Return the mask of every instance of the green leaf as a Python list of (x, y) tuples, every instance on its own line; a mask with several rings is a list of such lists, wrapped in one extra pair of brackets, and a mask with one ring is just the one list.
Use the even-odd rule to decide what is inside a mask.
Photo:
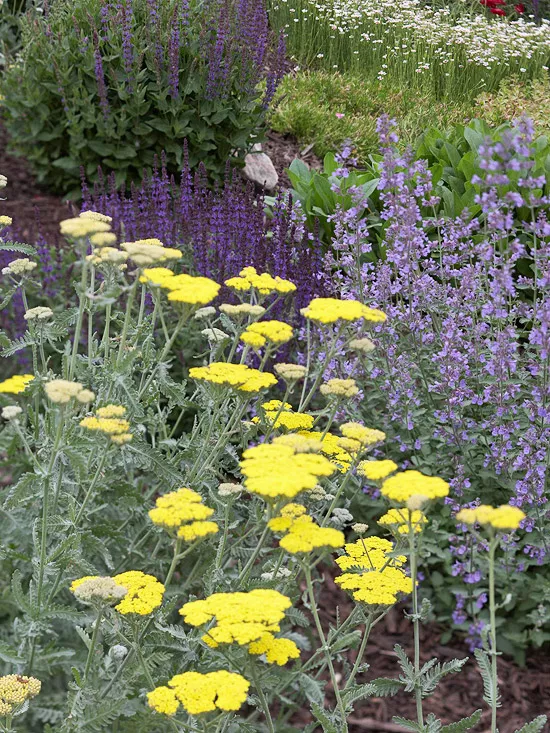
[(324, 698), (323, 686), (317, 681), (305, 674), (300, 673), (298, 677), (299, 688), (301, 692), (303, 692), (310, 703), (322, 706)]
[(546, 724), (547, 720), (547, 715), (540, 715), (532, 721), (526, 724), (521, 728), (516, 731), (516, 733), (539, 733), (543, 729)]
[(353, 685), (346, 691), (342, 697), (344, 705), (347, 707), (352, 708), (353, 704), (358, 700), (374, 696), (376, 689), (374, 685), (370, 683), (359, 685)]
[(16, 650), (11, 647), (4, 641), (0, 641), (0, 659), (8, 663), (13, 664), (20, 664), (24, 661), (18, 654)]
[(441, 728), (441, 733), (461, 733), (475, 726), (480, 721), (482, 710), (478, 709), (470, 716), (454, 723), (449, 724)]
[(418, 722), (413, 720), (406, 719), (395, 715), (392, 719), (394, 723), (400, 725), (408, 730), (414, 731), (417, 733), (423, 733), (423, 726), (420, 726)]
[(489, 707), (495, 706), (500, 707), (500, 694), (498, 688), (498, 684), (495, 686), (492, 679), (491, 663), (490, 658), (487, 652), (481, 649), (476, 649), (474, 652), (475, 657), (478, 664), (484, 687), (484, 696), (483, 698)]
[(333, 721), (329, 716), (325, 710), (315, 703), (311, 703), (311, 710), (313, 714), (316, 719), (321, 725), (324, 733), (339, 733), (338, 729)]
[(382, 697), (393, 696), (403, 689), (403, 683), (401, 680), (389, 678), (378, 678), (370, 682), (374, 689), (373, 696), (376, 697)]
[(29, 256), (33, 256), (37, 254), (36, 249), (32, 246), (27, 244), (21, 243), (16, 243), (11, 241), (9, 242), (0, 242), (0, 251), (6, 251), (19, 253), (24, 254)]

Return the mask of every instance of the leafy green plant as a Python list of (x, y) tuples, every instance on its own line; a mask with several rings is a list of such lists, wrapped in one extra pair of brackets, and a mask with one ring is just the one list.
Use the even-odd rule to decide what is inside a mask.
[(527, 83), (523, 82), (518, 76), (503, 81), (497, 92), (482, 94), (475, 100), (474, 115), (483, 118), (489, 125), (498, 125), (506, 121), (510, 122), (523, 116), (527, 116), (533, 121), (536, 131), (542, 134), (548, 134), (550, 130), (550, 82), (547, 74)]
[[(143, 169), (151, 170), (155, 155), (165, 151), (168, 172), (176, 174), (183, 168), (185, 140), (192, 167), (202, 162), (210, 174), (221, 176), (229, 159), (239, 164), (251, 143), (260, 139), (266, 111), (282, 73), (283, 47), (274, 48), (261, 5), (224, 0), (219, 2), (161, 3), (131, 0), (114, 7), (99, 0), (70, 2), (60, 0), (42, 17), (25, 17), (22, 22), (23, 49), (19, 58), (9, 61), (0, 83), (2, 113), (15, 151), (29, 159), (40, 181), (73, 198), (80, 197), (79, 179), (81, 166), (88, 180), (97, 180), (97, 165), (115, 172), (117, 185), (142, 179)], [(253, 49), (247, 39), (252, 35), (264, 39)], [(269, 62), (272, 71), (265, 72), (265, 63)]]

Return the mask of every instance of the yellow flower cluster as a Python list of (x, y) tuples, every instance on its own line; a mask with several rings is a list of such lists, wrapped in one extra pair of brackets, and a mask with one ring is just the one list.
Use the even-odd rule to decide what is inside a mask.
[(306, 509), (303, 505), (290, 503), (283, 508), (279, 517), (276, 517), (269, 521), (268, 526), (272, 531), (285, 533), (280, 542), (280, 546), (292, 554), (307, 553), (315, 549), (328, 547), (339, 548), (344, 547), (345, 539), (343, 533), (337, 529), (321, 527), (314, 522), (312, 517), (306, 513)]
[(155, 507), (148, 512), (150, 518), (153, 523), (168, 530), (177, 530), (177, 537), (189, 542), (218, 532), (218, 525), (211, 521), (205, 521), (215, 513), (213, 509), (204, 505), (200, 494), (188, 488), (184, 487), (159, 497), (156, 501)]
[(214, 384), (222, 385), (246, 392), (259, 392), (276, 384), (277, 380), (273, 374), (266, 372), (261, 372), (246, 365), (242, 364), (235, 364), (223, 362), (214, 362), (207, 366), (191, 368), (189, 372), (190, 377), (199, 381), (204, 381)]
[(441, 498), (447, 496), (449, 492), (449, 484), (439, 477), (426, 476), (415, 470), (408, 470), (406, 471), (397, 473), (384, 481), (381, 488), (381, 492), (387, 499), (400, 503), (406, 503), (412, 496), (422, 496), (428, 499), (432, 499)]
[(41, 683), (37, 678), (20, 675), (10, 674), (0, 677), (0, 717), (11, 716), (13, 712), (27, 700), (35, 697), (40, 693), (41, 687)]
[(9, 226), (13, 223), (13, 218), (5, 215), (0, 215), (0, 228), (3, 228)]
[(481, 505), (477, 507), (469, 509), (463, 509), (458, 512), (456, 516), (457, 521), (470, 525), (477, 523), (484, 525), (489, 525), (498, 530), (511, 530), (518, 529), (522, 520), (525, 519), (525, 513), (517, 507), (507, 504), (495, 508), (489, 505)]
[(352, 300), (341, 300), (334, 298), (314, 298), (306, 308), (301, 309), (301, 314), (306, 318), (324, 324), (331, 324), (340, 321), (346, 321), (351, 322), (360, 320), (364, 320), (377, 323), (386, 321), (386, 316), (382, 311), (368, 307), (358, 301)]
[(10, 262), (8, 266), (4, 267), (1, 272), (5, 275), (23, 275), (32, 271), (37, 267), (37, 263), (32, 261), (27, 258), (19, 258)]
[(256, 349), (263, 347), (266, 343), (279, 345), (286, 343), (292, 339), (293, 335), (293, 330), (290, 325), (278, 320), (270, 320), (268, 321), (263, 321), (250, 324), (240, 336), (240, 340)]
[(299, 658), (300, 654), (299, 650), (294, 641), (284, 638), (277, 638), (269, 633), (265, 633), (260, 639), (250, 644), (248, 650), (251, 655), (260, 655), (264, 654), (268, 663), (283, 666), (291, 659)]
[(341, 444), (341, 438), (329, 432), (324, 435), (319, 431), (300, 431), (298, 435), (314, 442), (321, 442), (320, 449), (322, 454), (328, 458), (331, 462), (340, 472), (344, 473), (348, 471), (353, 459), (349, 452)]
[(225, 281), (225, 285), (239, 292), (246, 292), (251, 290), (255, 290), (262, 295), (268, 295), (272, 293), (286, 294), (295, 291), (296, 287), (293, 283), (278, 276), (274, 277), (267, 273), (258, 274), (255, 268), (251, 267), (245, 267), (239, 274), (239, 276), (231, 278)]
[(283, 496), (292, 498), (302, 491), (315, 488), (320, 477), (331, 475), (335, 470), (333, 465), (324, 457), (320, 455), (298, 452), (294, 446), (275, 441), (270, 444), (262, 444), (248, 449), (244, 452), (240, 465), (241, 471), (245, 478), (244, 484), (247, 490), (253, 493), (272, 498)]
[(387, 459), (385, 460), (378, 460), (362, 461), (358, 466), (357, 470), (360, 475), (370, 480), (375, 481), (385, 478), (396, 471), (398, 470), (398, 465), (391, 460)]
[(80, 426), (92, 431), (99, 431), (109, 436), (112, 442), (121, 445), (132, 440), (133, 435), (129, 432), (130, 424), (124, 417), (127, 411), (123, 406), (110, 404), (97, 410), (94, 416), (88, 416), (80, 421)]
[(266, 420), (273, 428), (283, 428), (290, 431), (295, 430), (306, 430), (311, 428), (314, 423), (314, 417), (306, 413), (294, 412), (290, 403), (283, 403), (278, 400), (272, 400), (261, 405)]
[[(112, 579), (115, 583), (126, 591), (125, 595), (115, 608), (121, 614), (128, 614), (147, 615), (161, 605), (165, 589), (164, 585), (157, 580), (154, 576), (146, 574), (140, 571), (129, 571), (116, 575)], [(85, 576), (72, 582), (70, 589), (73, 594), (78, 595), (77, 590), (85, 584), (89, 585), (90, 581), (107, 580), (99, 576)]]
[(34, 375), (30, 374), (25, 374), (21, 375), (15, 375), (1, 382), (0, 383), (0, 393), (5, 394), (18, 394), (23, 393), (30, 382), (34, 379)]
[(260, 317), (266, 310), (265, 308), (259, 305), (255, 305), (246, 303), (238, 304), (237, 305), (224, 303), (219, 306), (219, 311), (230, 317), (239, 318), (242, 316)]
[(73, 382), (61, 379), (56, 379), (46, 383), (44, 388), (47, 396), (53, 402), (57, 404), (65, 404), (70, 403), (71, 399), (76, 398), (78, 402), (85, 404), (91, 402), (95, 397), (94, 393), (90, 390), (84, 389), (82, 384), (77, 382)]
[(140, 281), (169, 291), (168, 297), (169, 301), (184, 303), (192, 305), (206, 305), (216, 298), (220, 289), (220, 285), (211, 279), (199, 276), (195, 277), (185, 273), (175, 275), (169, 268), (159, 267), (158, 268), (144, 269)]
[(359, 393), (359, 389), (354, 379), (340, 379), (334, 378), (329, 380), (320, 387), (320, 392), (325, 396), (332, 396), (332, 395), (343, 398), (351, 398)]
[(288, 382), (293, 382), (305, 378), (307, 371), (306, 367), (301, 365), (284, 363), (279, 363), (274, 366), (274, 371), (284, 380)]
[(411, 511), (409, 508), (403, 509), (391, 509), (378, 520), (379, 525), (390, 527), (400, 534), (409, 534), (409, 524), (415, 533), (421, 532), (428, 520), (422, 511), (418, 510)]
[(386, 435), (382, 431), (366, 427), (359, 423), (351, 422), (341, 424), (340, 429), (343, 436), (350, 440), (357, 441), (361, 447), (369, 447), (386, 439)]
[(94, 234), (110, 232), (110, 218), (99, 215), (102, 219), (97, 219), (85, 214), (90, 214), (93, 212), (84, 212), (84, 214), (77, 217), (65, 220), (60, 223), (60, 230), (62, 235), (68, 237), (76, 239), (84, 238)]
[(286, 610), (291, 607), (291, 600), (274, 589), (256, 589), (249, 592), (216, 593), (203, 600), (189, 601), (179, 611), (187, 624), (197, 627), (215, 620), (215, 623), (202, 638), (207, 645), (214, 648), (221, 644), (230, 644), (247, 645), (260, 639), (267, 633), (271, 634), (280, 631), (280, 622), (284, 619)]
[(165, 247), (161, 241), (157, 239), (143, 239), (132, 242), (122, 242), (121, 247), (130, 259), (140, 267), (182, 258), (182, 254), (178, 249)]
[(127, 589), (117, 584), (115, 580), (108, 576), (92, 576), (74, 581), (71, 586), (71, 590), (77, 599), (83, 603), (91, 604), (95, 602), (110, 603), (119, 602), (127, 593)]
[(147, 694), (149, 706), (157, 712), (167, 715), (174, 715), (181, 705), (189, 714), (194, 715), (211, 712), (216, 710), (229, 711), (237, 711), (246, 700), (250, 683), (239, 674), (221, 670), (204, 674), (192, 671), (177, 675), (170, 679), (167, 686), (158, 687)]
[(335, 582), (343, 589), (351, 591), (355, 600), (373, 606), (394, 604), (397, 600), (400, 593), (412, 593), (412, 581), (400, 567), (405, 561), (405, 557), (392, 558), (388, 554), (393, 551), (393, 543), (377, 537), (370, 537), (345, 546), (346, 555), (336, 558), (336, 562), (342, 570), (351, 570), (355, 572), (346, 572), (335, 578)]

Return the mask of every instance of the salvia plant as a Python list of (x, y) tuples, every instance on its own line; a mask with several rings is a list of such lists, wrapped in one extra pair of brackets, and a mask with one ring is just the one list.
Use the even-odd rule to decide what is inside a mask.
[[(386, 439), (383, 431), (360, 422), (352, 399), (360, 390), (353, 370), (344, 377), (327, 375), (337, 351), (344, 351), (355, 364), (370, 353), (369, 333), (388, 320), (385, 313), (356, 299), (314, 298), (303, 308), (305, 339), (288, 322), (272, 318), (275, 308), (284, 313), (297, 288), (290, 280), (246, 267), (223, 284), (233, 301), (221, 298), (222, 282), (180, 271), (182, 253), (155, 238), (118, 242), (108, 216), (90, 210), (60, 225), (73, 254), (75, 302), (66, 309), (45, 298), (40, 305), (28, 306), (41, 290), (35, 256), (17, 256), (1, 271), (5, 301), (17, 290), (24, 301), (27, 330), (17, 343), (1, 336), (4, 357), (26, 347), (32, 367), (1, 382), (2, 420), (0, 447), (6, 456), (1, 559), (5, 584), (2, 600), (0, 719), (4, 731), (271, 731), (346, 732), (353, 708), (361, 699), (409, 691), (416, 700), (416, 718), (395, 718), (406, 729), (420, 732), (469, 730), (479, 720), (481, 711), (464, 711), (466, 718), (446, 725), (424, 711), (423, 704), (443, 676), (459, 671), (464, 661), (421, 663), (419, 627), (429, 610), (419, 599), (418, 574), (426, 555), (423, 539), (433, 510), (450, 494), (448, 481), (372, 457)], [(456, 519), (475, 536), (488, 537), (490, 622), (478, 658), (494, 732), (498, 722), (495, 567), (503, 535), (521, 538), (524, 511), (505, 503), (462, 512)], [(412, 595), (413, 658), (398, 646), (399, 677), (366, 680), (368, 634), (395, 603)], [(355, 521), (349, 509), (364, 480), (374, 482), (385, 502), (378, 533)], [(346, 618), (335, 612), (328, 624), (319, 611), (327, 602), (323, 569), (334, 562)], [(186, 379), (173, 379), (173, 361), (182, 355), (175, 345), (180, 334), (195, 348), (185, 364)], [(277, 359), (280, 348), (295, 338), (301, 358), (291, 363)], [(542, 715), (522, 730), (539, 732), (546, 722)], [(295, 715), (305, 704), (310, 710), (310, 723)], [(316, 348), (321, 334), (324, 353)]]
[[(379, 183), (384, 231), (381, 257), (373, 258), (367, 223), (362, 213), (367, 205), (360, 186), (355, 189), (354, 207), (337, 210), (333, 218), (336, 234), (325, 264), (332, 284), (347, 297), (368, 298), (389, 315), (388, 322), (378, 327), (370, 361), (363, 365), (369, 386), (361, 394), (366, 415), (376, 415), (379, 426), (393, 438), (385, 444), (384, 455), (406, 468), (412, 466), (430, 474), (439, 473), (450, 479), (451, 491), (438, 517), (425, 536), (430, 553), (425, 585), (432, 588), (439, 605), (438, 615), (452, 614), (453, 621), (469, 635), (473, 646), (480, 644), (489, 624), (487, 543), (468, 532), (457, 531), (453, 517), (459, 510), (508, 500), (526, 513), (521, 540), (504, 534), (498, 541), (503, 554), (496, 567), (499, 602), (507, 611), (499, 626), (499, 646), (523, 658), (521, 649), (530, 644), (541, 645), (549, 639), (549, 591), (547, 534), (548, 506), (547, 340), (549, 307), (548, 250), (550, 234), (546, 175), (536, 168), (532, 127), (524, 120), (496, 141), (487, 137), (479, 146), (478, 174), (474, 174), (476, 216), (465, 209), (460, 217), (425, 216), (426, 209), (437, 212), (439, 203), (427, 163), (396, 150), (396, 137), (386, 119), (380, 123), (383, 149)], [(361, 511), (369, 513), (377, 491), (370, 486)], [(450, 538), (451, 555), (438, 549)], [(346, 363), (347, 356), (341, 354), (333, 363)]]
[(152, 168), (155, 152), (166, 150), (169, 172), (179, 172), (183, 165), (183, 142), (187, 139), (191, 166), (203, 162), (210, 174), (222, 177), (227, 159), (239, 162), (253, 142), (261, 140), (264, 117), (284, 70), (284, 39), (272, 35), (263, 2), (220, 0), (161, 3), (156, 0), (128, 0), (118, 3), (95, 0), (91, 2), (55, 2), (41, 14), (29, 14), (22, 22), (22, 52), (7, 64), (1, 82), (3, 116), (15, 151), (24, 154), (35, 170), (39, 181), (70, 197), (80, 197), (79, 172), (82, 164), (89, 179), (95, 179), (99, 164), (115, 172), (117, 185), (141, 180), (142, 168)]

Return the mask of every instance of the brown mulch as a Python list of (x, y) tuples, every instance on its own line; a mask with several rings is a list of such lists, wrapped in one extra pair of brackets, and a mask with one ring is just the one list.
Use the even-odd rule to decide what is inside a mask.
[[(423, 663), (436, 656), (442, 663), (457, 658), (469, 658), (461, 672), (445, 677), (431, 696), (424, 701), (425, 714), (434, 713), (445, 725), (471, 715), (477, 708), (483, 711), (480, 723), (473, 729), (474, 733), (487, 733), (490, 729), (490, 712), (483, 700), (483, 683), (472, 654), (461, 640), (454, 640), (450, 646), (440, 643), (441, 629), (435, 624), (421, 625), (421, 659)], [(498, 667), (499, 684), (502, 701), (498, 719), (500, 733), (513, 733), (540, 714), (550, 715), (550, 656), (547, 649), (530, 651), (526, 667), (521, 667), (508, 658), (499, 656)], [(404, 648), (411, 660), (413, 656), (412, 623), (403, 616), (403, 609), (395, 607), (372, 631), (366, 651), (364, 661), (370, 665), (368, 671), (356, 678), (356, 684), (362, 684), (379, 677), (399, 677), (400, 670), (394, 648), (397, 643)], [(403, 733), (404, 729), (392, 723), (393, 715), (415, 720), (417, 712), (412, 694), (399, 693), (393, 697), (367, 699), (356, 703), (355, 711), (348, 721), (350, 733), (373, 731)], [(320, 601), (320, 616), (326, 632), (330, 624), (335, 625), (335, 610), (338, 605), (341, 623), (352, 609), (349, 597), (335, 585), (327, 571)], [(304, 709), (301, 713), (301, 724), (295, 719), (295, 726), (304, 727), (312, 719)], [(354, 661), (354, 651), (350, 656), (350, 662)], [(543, 729), (550, 732), (550, 723)], [(330, 682), (325, 689), (330, 691)]]
[[(61, 220), (75, 214), (75, 209), (37, 184), (25, 160), (8, 154), (6, 150), (7, 135), (0, 121), (0, 173), (8, 177), (8, 185), (0, 193), (6, 200), (0, 202), (0, 214), (11, 215), (25, 240), (32, 243), (38, 231), (56, 241)], [(533, 650), (524, 668), (503, 657), (499, 657), (499, 676), (502, 700), (499, 716), (500, 733), (512, 733), (537, 715), (550, 713), (550, 656), (547, 650)], [(459, 674), (445, 678), (431, 697), (425, 701), (426, 713), (432, 712), (446, 724), (469, 715), (477, 708), (484, 709), (482, 721), (474, 730), (483, 733), (489, 729), (488, 713), (482, 701), (483, 689), (481, 679), (474, 662), (470, 660)], [(396, 677), (400, 673), (393, 647), (399, 643), (412, 656), (412, 627), (399, 610), (395, 609), (373, 630), (366, 654), (366, 660), (370, 665), (368, 672), (358, 677), (357, 682), (362, 683), (378, 677)], [(349, 733), (361, 733), (365, 731), (404, 731), (391, 723), (392, 715), (415, 718), (415, 706), (411, 695), (400, 694), (392, 698), (371, 699), (357, 703), (355, 712), (349, 721)], [(272, 159), (280, 177), (280, 187), (288, 187), (289, 181), (284, 171), (296, 157), (313, 167), (319, 168), (322, 164), (311, 151), (303, 148), (290, 136), (270, 132), (262, 148)], [(451, 647), (440, 644), (440, 630), (434, 625), (422, 626), (422, 660), (437, 656), (441, 661), (472, 656), (463, 644), (455, 641)], [(341, 617), (345, 618), (351, 607), (349, 599), (327, 577), (322, 602), (322, 618), (325, 629), (334, 622), (335, 608), (339, 606)], [(305, 708), (295, 721), (298, 730), (312, 720)]]

